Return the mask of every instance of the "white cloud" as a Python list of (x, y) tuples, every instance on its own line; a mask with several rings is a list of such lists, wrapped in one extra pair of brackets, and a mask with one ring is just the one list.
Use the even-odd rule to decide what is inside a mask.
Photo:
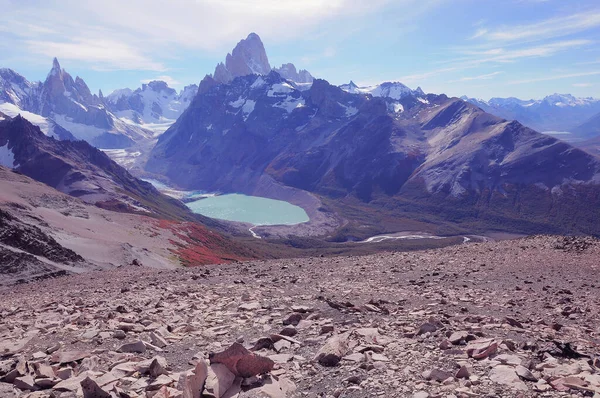
[(476, 31), (481, 33), (477, 37), (493, 41), (502, 41), (506, 42), (530, 40), (543, 40), (560, 37), (581, 32), (593, 28), (600, 26), (600, 11), (591, 11), (593, 12), (580, 13), (547, 19), (539, 22), (524, 25), (512, 26), (506, 26), (495, 29), (489, 29), (484, 32), (480, 29)]
[(508, 82), (508, 84), (512, 85), (533, 83), (545, 81), (550, 81), (564, 79), (579, 77), (591, 76), (600, 75), (600, 71), (587, 71), (589, 72), (584, 72), (564, 74), (554, 75), (534, 78), (518, 80), (514, 81)]
[(488, 80), (492, 79), (496, 76), (500, 75), (504, 73), (503, 71), (497, 71), (491, 73), (475, 76), (463, 77), (457, 80), (450, 81), (450, 83), (458, 82), (462, 82), (480, 80)]
[[(389, 4), (418, 4), (418, 0), (371, 0), (367, 2), (359, 0), (171, 0), (167, 3), (161, 0), (105, 0), (101, 1), (63, 0), (59, 2), (0, 1), (3, 5), (0, 17), (0, 31), (13, 36), (12, 42), (17, 48), (20, 42), (32, 56), (46, 55), (89, 63), (101, 69), (133, 69), (161, 71), (166, 69), (159, 60), (173, 59), (183, 52), (196, 51), (210, 51), (220, 55), (230, 51), (237, 42), (251, 32), (256, 31), (266, 42), (275, 43), (299, 37), (315, 30), (325, 22), (342, 18), (361, 18)], [(420, 3), (431, 3), (439, 0), (424, 0)], [(31, 16), (35, 14), (35, 25), (31, 24)]]
[(480, 28), (469, 38), (471, 39), (475, 39), (481, 37), (485, 35), (489, 32), (489, 30), (485, 28)]
[(60, 60), (77, 61), (82, 61), (90, 63), (91, 68), (97, 70), (129, 69), (162, 71), (166, 69), (162, 64), (153, 61), (141, 53), (136, 49), (131, 47), (125, 43), (108, 40), (76, 39), (78, 40), (60, 42), (58, 41), (28, 40), (24, 42), (25, 47), (30, 53), (50, 57), (56, 57)]
[(170, 76), (166, 75), (161, 75), (159, 76), (154, 77), (156, 78), (145, 79), (141, 80), (141, 83), (145, 83), (146, 84), (151, 82), (152, 81), (162, 81), (166, 82), (168, 86), (173, 87), (180, 86), (182, 83), (179, 81)]

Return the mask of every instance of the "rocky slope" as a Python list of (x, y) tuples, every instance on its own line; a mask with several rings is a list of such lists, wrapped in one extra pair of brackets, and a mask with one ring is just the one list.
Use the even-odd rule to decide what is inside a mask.
[(161, 136), (148, 161), (146, 170), (167, 176), (178, 185), (186, 188), (251, 193), (267, 180), (320, 195), (327, 204), (360, 225), (382, 225), (389, 220), (416, 220), (435, 225), (448, 220), (460, 228), (483, 231), (492, 228), (531, 233), (541, 231), (599, 233), (596, 212), (589, 210), (598, 205), (600, 163), (597, 159), (556, 139), (540, 134), (517, 123), (497, 118), (462, 100), (441, 95), (425, 95), (419, 90), (399, 90), (397, 96), (349, 93), (322, 80), (315, 80), (309, 90), (302, 90), (273, 71), (267, 76), (250, 75), (236, 78), (229, 84), (221, 84), (207, 77), (198, 95), (177, 122)]
[(7, 108), (16, 114), (20, 114), (35, 124), (49, 124), (46, 134), (55, 135), (62, 139), (61, 132), (54, 132), (54, 126), (59, 126), (70, 133), (78, 139), (87, 141), (94, 146), (102, 148), (123, 148), (131, 146), (137, 142), (149, 139), (153, 134), (139, 126), (121, 120), (108, 110), (101, 92), (97, 95), (91, 93), (86, 83), (79, 77), (74, 78), (61, 67), (56, 57), (45, 81), (32, 83), (17, 73), (9, 69), (0, 69), (0, 110)]
[(539, 100), (522, 100), (515, 98), (493, 98), (488, 101), (473, 98), (461, 97), (465, 100), (472, 103), (487, 112), (502, 118), (510, 120), (516, 120), (525, 125), (540, 132), (552, 131), (557, 132), (570, 132), (577, 133), (578, 138), (587, 137), (575, 129), (600, 111), (600, 100), (592, 98), (577, 98), (568, 94), (554, 94)]
[(138, 212), (173, 218), (192, 218), (191, 213), (183, 204), (160, 193), (152, 185), (134, 177), (104, 154), (84, 141), (58, 141), (43, 134), (40, 129), (21, 117), (0, 120), (0, 165), (15, 169), (19, 172), (68, 194), (79, 198), (88, 203), (120, 211), (131, 212)]
[(256, 257), (251, 251), (198, 223), (161, 220), (145, 216), (112, 212), (95, 207), (4, 167), (0, 167), (0, 282), (1, 286), (70, 274), (130, 265), (160, 268), (173, 268), (226, 262)]
[(4, 293), (0, 308), (3, 321), (0, 369), (0, 389), (3, 397), (29, 396), (140, 397), (247, 397), (465, 397), (486, 396), (509, 397), (580, 397), (600, 394), (598, 284), (599, 242), (590, 239), (555, 237), (537, 237), (514, 241), (477, 244), (413, 253), (383, 253), (372, 256), (265, 261), (173, 271), (157, 271), (131, 267), (115, 271), (73, 276), (21, 286)]

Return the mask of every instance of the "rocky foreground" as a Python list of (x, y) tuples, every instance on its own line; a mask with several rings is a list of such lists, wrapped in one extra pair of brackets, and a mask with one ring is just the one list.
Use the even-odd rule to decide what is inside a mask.
[(0, 308), (0, 397), (156, 397), (476, 397), (600, 397), (600, 243), (588, 238), (535, 237), (494, 243), (475, 243), (424, 252), (379, 254), (366, 257), (318, 258), (264, 261), (169, 271), (136, 267), (70, 276), (14, 287), (4, 292)]

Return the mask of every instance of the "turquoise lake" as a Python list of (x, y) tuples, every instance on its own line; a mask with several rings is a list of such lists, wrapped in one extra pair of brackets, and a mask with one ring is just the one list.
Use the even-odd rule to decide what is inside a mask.
[(290, 225), (297, 224), (309, 221), (309, 218), (304, 209), (284, 201), (276, 200), (260, 197), (241, 195), (243, 194), (228, 194), (209, 197), (185, 204), (195, 213), (209, 217), (223, 220), (249, 223), (255, 225)]

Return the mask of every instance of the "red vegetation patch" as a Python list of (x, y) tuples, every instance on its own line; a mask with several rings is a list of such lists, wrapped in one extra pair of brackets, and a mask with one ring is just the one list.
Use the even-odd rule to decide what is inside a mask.
[(250, 259), (251, 255), (242, 247), (221, 235), (208, 229), (198, 223), (178, 222), (166, 220), (159, 220), (157, 225), (161, 228), (168, 229), (179, 238), (179, 241), (172, 240), (171, 243), (178, 248), (172, 250), (180, 259), (185, 266), (198, 266), (212, 264), (228, 263), (236, 261), (242, 261)]

